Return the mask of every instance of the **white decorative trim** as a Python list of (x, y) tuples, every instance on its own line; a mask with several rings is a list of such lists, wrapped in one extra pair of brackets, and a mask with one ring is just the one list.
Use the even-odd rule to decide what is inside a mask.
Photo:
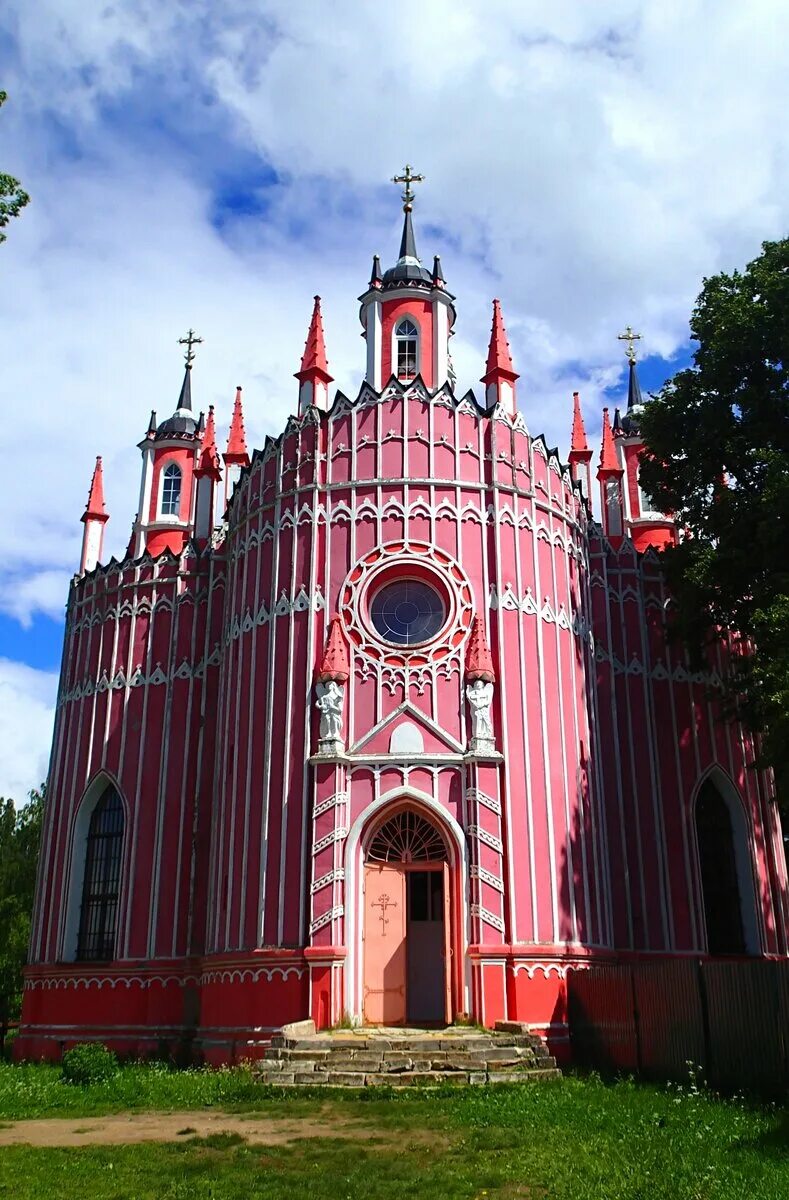
[(340, 867), (329, 872), (313, 882), (310, 890), (313, 895), (327, 886), (335, 882), (342, 882), (345, 878), (345, 874), (344, 869)]
[(473, 824), (468, 826), (467, 832), (470, 837), (475, 837), (484, 844), (501, 854), (503, 853), (503, 845), (500, 839), (495, 837), (477, 825)]
[(313, 856), (317, 854), (334, 843), (343, 839), (347, 836), (348, 829), (341, 827), (335, 829), (314, 843), (312, 852)]
[(502, 812), (502, 808), (499, 800), (477, 789), (471, 789), (467, 790), (467, 797), (469, 801), (478, 803), (492, 812), (500, 816)]
[(314, 807), (312, 814), (314, 818), (318, 817), (331, 809), (337, 805), (348, 803), (349, 797), (347, 793), (343, 792), (338, 792), (329, 797)]
[(341, 904), (333, 907), (310, 924), (310, 934), (313, 934), (337, 918), (344, 916), (344, 906)]
[(473, 903), (470, 907), (471, 915), (477, 917), (499, 932), (504, 933), (504, 921), (480, 904)]
[(487, 884), (502, 894), (504, 893), (504, 886), (502, 880), (477, 864), (473, 864), (470, 869), (470, 877), (477, 878), (481, 881)]

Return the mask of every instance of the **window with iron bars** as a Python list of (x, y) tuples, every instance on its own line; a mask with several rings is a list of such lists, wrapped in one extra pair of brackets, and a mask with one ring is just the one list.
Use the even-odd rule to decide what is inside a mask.
[(110, 960), (115, 957), (115, 949), (124, 827), (124, 813), (120, 796), (114, 787), (108, 786), (91, 814), (87, 840), (77, 952), (77, 959), (85, 961)]

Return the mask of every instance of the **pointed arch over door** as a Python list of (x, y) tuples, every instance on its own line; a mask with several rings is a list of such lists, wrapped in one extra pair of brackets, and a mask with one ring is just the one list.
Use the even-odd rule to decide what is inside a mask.
[(695, 806), (695, 823), (707, 949), (711, 955), (758, 954), (760, 949), (749, 824), (739, 796), (730, 780), (721, 772), (712, 772), (704, 779), (698, 790)]

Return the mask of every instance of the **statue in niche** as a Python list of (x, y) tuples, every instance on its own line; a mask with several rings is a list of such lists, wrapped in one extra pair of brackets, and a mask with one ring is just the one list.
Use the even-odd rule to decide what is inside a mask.
[(326, 752), (336, 751), (342, 744), (342, 716), (344, 701), (344, 687), (335, 680), (317, 683), (317, 695), (316, 706), (320, 713), (320, 726), (319, 731), (320, 749)]
[(470, 707), (471, 717), (471, 752), (491, 752), (494, 748), (494, 735), (491, 711), (494, 689), (494, 683), (478, 678), (466, 686), (466, 696)]

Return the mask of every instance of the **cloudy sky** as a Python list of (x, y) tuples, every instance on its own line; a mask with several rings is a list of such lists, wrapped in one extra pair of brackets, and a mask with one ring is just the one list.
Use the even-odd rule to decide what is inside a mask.
[(330, 365), (339, 387), (355, 395), (364, 363), (355, 302), (369, 275), (372, 252), (394, 261), (402, 212), (389, 177), (408, 160), (427, 176), (416, 205), (417, 244), (425, 261), (438, 251), (459, 312), (453, 352), (461, 388), (480, 385), (493, 296), (501, 297), (528, 426), (566, 451), (572, 389), (581, 389), (589, 433), (598, 434), (602, 402), (617, 403), (623, 383), (623, 355), (615, 335), (629, 322), (643, 333), (642, 383), (654, 388), (688, 358), (687, 321), (703, 276), (748, 262), (764, 239), (786, 235), (789, 204), (788, 5), (780, 0), (400, 0), (395, 4), (309, 0), (5, 0), (0, 18), (0, 85), (10, 96), (0, 115), (0, 169), (20, 177), (33, 200), (0, 249), (0, 393), (5, 434), (0, 541), (0, 793), (19, 799), (45, 776), (68, 579), (78, 562), (82, 513), (94, 457), (103, 453), (109, 512), (107, 553), (124, 548), (135, 509), (141, 437), (151, 408), (171, 412), (182, 380), (178, 337), (192, 324), (205, 339), (194, 370), (195, 401), (227, 421), (236, 383), (244, 386), (247, 428), (254, 445), (280, 428), (297, 400), (295, 379), (314, 292), (322, 295)]

